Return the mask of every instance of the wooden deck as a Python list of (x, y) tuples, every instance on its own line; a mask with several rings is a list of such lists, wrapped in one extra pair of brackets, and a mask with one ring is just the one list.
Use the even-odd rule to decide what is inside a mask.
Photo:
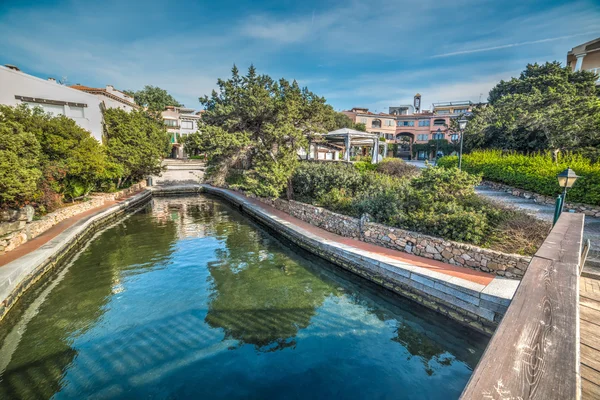
[[(582, 214), (563, 213), (545, 241), (532, 259), (507, 311), (484, 353), (461, 396), (461, 400), (484, 399), (529, 399), (547, 400), (578, 399), (580, 390), (579, 368), (580, 364), (577, 324), (578, 320), (579, 270), (584, 218)], [(585, 382), (586, 399), (599, 398), (593, 394), (600, 383), (600, 357), (596, 357), (600, 344), (596, 338), (598, 325), (589, 324), (584, 326), (594, 333), (594, 337), (581, 335), (581, 368), (584, 368), (584, 359), (596, 374), (585, 374), (591, 380)], [(586, 293), (590, 291), (595, 294), (595, 300), (600, 302), (600, 287), (586, 283)], [(587, 315), (594, 311), (594, 321), (600, 323), (600, 307), (585, 310)]]
[(600, 281), (590, 278), (580, 277), (580, 346), (581, 380), (582, 400), (600, 399)]

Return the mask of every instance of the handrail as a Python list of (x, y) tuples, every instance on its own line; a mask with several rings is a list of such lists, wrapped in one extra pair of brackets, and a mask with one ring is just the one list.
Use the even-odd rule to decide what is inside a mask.
[(491, 340), (461, 396), (463, 400), (482, 399), (578, 399), (580, 395), (579, 354), (579, 267), (581, 263), (584, 214), (563, 213), (542, 245), (533, 258), (504, 317)]

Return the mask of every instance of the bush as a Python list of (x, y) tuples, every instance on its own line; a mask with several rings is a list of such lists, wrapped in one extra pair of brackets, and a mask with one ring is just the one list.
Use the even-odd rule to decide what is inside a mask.
[(358, 161), (353, 163), (354, 166), (359, 172), (363, 173), (367, 171), (373, 171), (377, 169), (377, 164), (373, 164), (370, 162), (362, 161)]
[[(48, 211), (58, 207), (63, 198), (72, 199), (86, 194), (95, 188), (98, 181), (106, 178), (108, 169), (106, 155), (102, 146), (87, 131), (76, 125), (74, 121), (64, 116), (53, 116), (46, 114), (39, 108), (31, 109), (24, 105), (16, 107), (0, 106), (0, 118), (1, 134), (3, 143), (0, 147), (5, 151), (2, 158), (12, 170), (10, 174), (2, 173), (5, 187), (2, 191), (5, 195), (0, 196), (0, 206), (18, 206), (28, 202), (34, 202)], [(10, 181), (9, 175), (21, 175), (20, 182)], [(21, 192), (19, 196), (13, 197), (10, 193), (16, 190)], [(22, 143), (11, 150), (10, 142), (14, 145)]]
[[(543, 195), (555, 196), (562, 191), (555, 176), (568, 167), (572, 168), (580, 177), (568, 193), (568, 201), (597, 205), (600, 205), (600, 162), (594, 163), (580, 155), (567, 153), (559, 153), (555, 161), (550, 152), (525, 155), (514, 153), (504, 153), (498, 150), (479, 150), (463, 156), (462, 166), (465, 171), (475, 174), (481, 174), (484, 179), (505, 184)], [(457, 166), (458, 160), (456, 156), (451, 157), (444, 157), (439, 160), (438, 165), (449, 168)]]
[(37, 186), (41, 176), (40, 164), (39, 160), (41, 148), (34, 134), (25, 131), (22, 125), (13, 121), (0, 122), (0, 206), (18, 206), (24, 203), (34, 200), (37, 192)]
[(400, 159), (396, 158), (385, 158), (378, 164), (376, 164), (376, 171), (385, 174), (401, 178), (405, 177), (410, 178), (417, 176), (419, 173), (419, 169), (413, 165), (407, 163)]
[(302, 162), (296, 169), (292, 176), (292, 185), (295, 198), (300, 201), (309, 202), (315, 202), (334, 189), (344, 189), (348, 195), (353, 196), (362, 187), (363, 181), (361, 173), (351, 165), (340, 163)]
[(357, 217), (367, 213), (377, 222), (392, 226), (438, 236), (447, 239), (487, 246), (498, 250), (532, 255), (548, 233), (548, 223), (538, 221), (522, 212), (510, 209), (477, 196), (474, 187), (481, 178), (455, 168), (426, 168), (418, 177), (407, 179), (372, 171), (361, 172), (344, 164), (330, 163), (302, 163), (292, 177), (293, 187), (297, 200), (325, 207), (333, 211)]

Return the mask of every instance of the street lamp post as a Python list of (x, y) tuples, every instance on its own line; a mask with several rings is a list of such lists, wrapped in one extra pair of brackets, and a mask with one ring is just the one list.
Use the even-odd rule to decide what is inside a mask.
[(464, 115), (458, 121), (460, 133), (460, 140), (459, 161), (459, 170), (463, 169), (462, 168), (462, 163), (463, 143), (464, 131), (466, 127), (468, 121)]
[(571, 168), (567, 168), (567, 169), (558, 174), (557, 178), (559, 186), (563, 188), (563, 193), (557, 197), (557, 200), (555, 205), (554, 224), (557, 222), (560, 215), (564, 210), (564, 206), (568, 189), (572, 187), (575, 182), (578, 178), (575, 172)]

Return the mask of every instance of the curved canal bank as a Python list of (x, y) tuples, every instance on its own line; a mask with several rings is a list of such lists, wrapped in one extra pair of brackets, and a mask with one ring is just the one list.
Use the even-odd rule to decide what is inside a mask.
[(7, 265), (0, 268), (0, 295), (3, 300), (0, 315), (4, 316), (22, 293), (46, 272), (52, 268), (85, 241), (85, 238), (128, 209), (140, 205), (154, 196), (177, 194), (212, 193), (234, 204), (246, 213), (293, 243), (337, 265), (450, 317), (476, 330), (490, 335), (504, 314), (518, 285), (518, 281), (497, 277), (489, 277), (482, 273), (425, 259), (412, 257), (376, 246), (346, 239), (311, 226), (259, 202), (232, 191), (206, 185), (161, 186), (149, 189), (95, 215), (85, 218), (37, 250)]
[(333, 398), (456, 398), (464, 387), (488, 339), (442, 316), (355, 276), (295, 247), (286, 244), (238, 211), (239, 207), (211, 196), (158, 197), (113, 221), (77, 252), (71, 261), (56, 268), (24, 294), (0, 326), (0, 398), (158, 397), (163, 398)]

